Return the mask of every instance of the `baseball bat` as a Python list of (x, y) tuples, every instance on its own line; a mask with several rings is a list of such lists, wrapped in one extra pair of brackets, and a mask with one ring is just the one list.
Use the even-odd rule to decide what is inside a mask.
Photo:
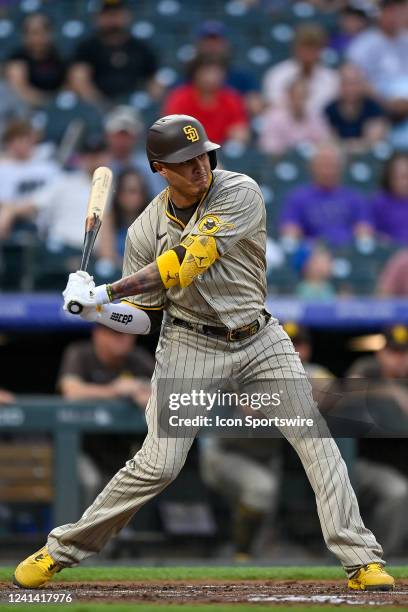
[[(84, 240), (80, 270), (86, 272), (89, 261), (97, 235), (101, 226), (104, 210), (109, 199), (112, 183), (112, 173), (109, 168), (102, 166), (96, 169), (93, 175), (91, 188), (89, 196), (86, 215)], [(82, 305), (73, 300), (68, 303), (68, 311), (72, 314), (80, 314), (83, 309)]]

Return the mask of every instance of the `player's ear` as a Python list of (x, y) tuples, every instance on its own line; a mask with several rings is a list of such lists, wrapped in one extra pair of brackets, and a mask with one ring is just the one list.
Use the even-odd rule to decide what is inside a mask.
[(154, 160), (153, 165), (154, 167), (159, 174), (165, 178), (167, 177), (167, 171), (165, 167), (162, 163), (155, 161)]

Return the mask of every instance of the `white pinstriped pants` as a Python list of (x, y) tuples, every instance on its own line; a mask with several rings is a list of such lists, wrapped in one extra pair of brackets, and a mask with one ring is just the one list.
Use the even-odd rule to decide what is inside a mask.
[[(242, 383), (272, 379), (300, 379), (301, 392), (291, 393), (289, 404), (285, 406), (285, 415), (316, 416), (316, 409), (302, 364), (288, 336), (272, 318), (256, 335), (244, 341), (230, 343), (169, 324), (164, 325), (156, 354), (156, 367), (152, 382), (152, 393), (146, 412), (148, 432), (141, 450), (115, 475), (77, 522), (55, 528), (48, 536), (48, 550), (55, 561), (62, 566), (73, 566), (101, 550), (108, 540), (123, 528), (139, 508), (159, 493), (176, 478), (185, 461), (195, 436), (177, 438), (159, 437), (157, 433), (157, 381), (161, 379), (237, 379)], [(371, 532), (363, 525), (355, 495), (349, 480), (347, 469), (334, 440), (326, 433), (326, 437), (294, 436), (288, 438), (301, 460), (316, 497), (317, 508), (323, 534), (327, 547), (338, 558), (349, 576), (359, 567), (368, 563), (382, 561), (382, 549)], [(273, 416), (275, 408), (270, 413), (265, 415)]]

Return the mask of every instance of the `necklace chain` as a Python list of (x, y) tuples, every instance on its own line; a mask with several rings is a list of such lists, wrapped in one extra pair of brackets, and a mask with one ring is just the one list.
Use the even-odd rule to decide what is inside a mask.
[(168, 195), (168, 201), (171, 207), (172, 213), (174, 217), (178, 220), (180, 220), (177, 215), (175, 209), (174, 205), (171, 199), (169, 193)]
[[(177, 220), (181, 222), (181, 221), (177, 215), (175, 210), (175, 206), (171, 200), (169, 186), (167, 189), (167, 201), (168, 203), (171, 207), (172, 214)], [(211, 179), (207, 189), (203, 195), (202, 196), (200, 200), (197, 204), (196, 210), (198, 209), (207, 195), (213, 180), (213, 178), (211, 175)]]

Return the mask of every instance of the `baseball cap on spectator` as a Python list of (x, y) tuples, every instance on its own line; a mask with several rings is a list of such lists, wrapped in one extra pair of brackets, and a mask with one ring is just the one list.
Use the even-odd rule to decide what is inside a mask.
[(82, 141), (79, 148), (79, 152), (82, 154), (86, 154), (99, 153), (105, 151), (107, 147), (106, 141), (101, 136), (97, 135), (90, 135), (85, 138)]
[(289, 321), (283, 324), (284, 329), (294, 344), (299, 343), (310, 343), (311, 339), (310, 334), (307, 328), (296, 323), (297, 322)]
[(225, 24), (219, 21), (215, 20), (207, 20), (202, 23), (198, 29), (197, 33), (197, 37), (200, 38), (214, 37), (215, 38), (224, 38), (226, 35), (226, 28)]
[(113, 10), (120, 10), (126, 8), (126, 3), (122, 0), (101, 0), (99, 7), (99, 11), (100, 13)]
[(400, 351), (408, 351), (408, 326), (401, 324), (396, 324), (396, 325), (386, 328), (384, 332), (385, 343), (385, 347), (393, 350)]
[(108, 133), (111, 133), (124, 131), (136, 135), (142, 131), (143, 124), (137, 111), (133, 107), (125, 105), (119, 105), (107, 114), (105, 122), (105, 128)]

